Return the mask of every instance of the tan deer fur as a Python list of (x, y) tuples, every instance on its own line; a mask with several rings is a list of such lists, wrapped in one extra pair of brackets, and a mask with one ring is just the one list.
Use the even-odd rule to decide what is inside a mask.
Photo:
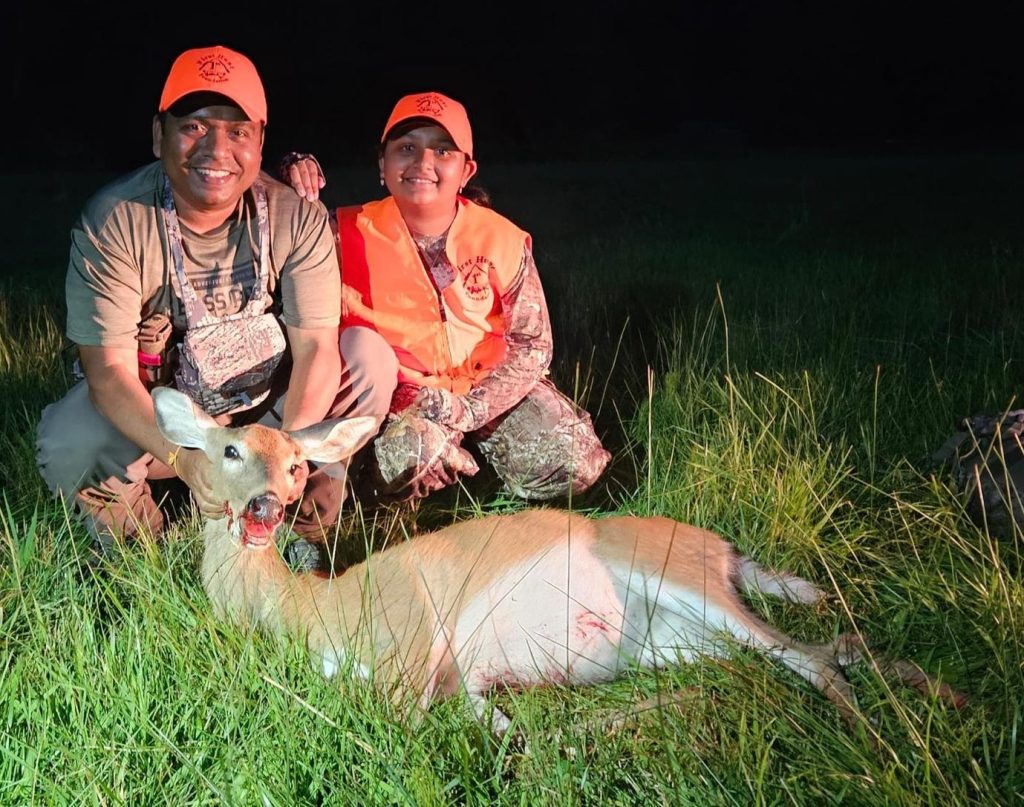
[[(500, 734), (509, 720), (495, 709), (488, 714), (486, 694), (496, 687), (527, 687), (544, 683), (585, 684), (608, 681), (630, 667), (648, 668), (727, 653), (735, 642), (758, 650), (784, 664), (823, 692), (849, 721), (856, 722), (851, 688), (840, 667), (863, 658), (865, 648), (850, 636), (821, 646), (799, 643), (758, 618), (742, 602), (740, 591), (766, 593), (809, 604), (825, 596), (816, 586), (795, 576), (769, 571), (713, 533), (666, 518), (612, 517), (594, 519), (550, 508), (472, 519), (384, 550), (335, 578), (291, 572), (273, 544), (282, 514), (274, 506), (272, 523), (260, 522), (262, 503), (289, 501), (302, 477), (291, 472), (306, 459), (328, 463), (350, 456), (378, 427), (372, 417), (328, 423), (290, 434), (258, 426), (236, 429), (220, 428), (174, 389), (154, 391), (159, 427), (172, 443), (204, 450), (212, 462), (211, 484), (226, 501), (226, 517), (205, 523), (202, 581), (218, 616), (302, 638), (326, 676), (345, 668), (401, 695), (412, 695), (424, 709), (433, 700), (465, 692), (479, 717)], [(910, 662), (897, 662), (891, 668), (923, 690), (936, 684)], [(938, 687), (939, 695), (952, 696), (948, 688)]]

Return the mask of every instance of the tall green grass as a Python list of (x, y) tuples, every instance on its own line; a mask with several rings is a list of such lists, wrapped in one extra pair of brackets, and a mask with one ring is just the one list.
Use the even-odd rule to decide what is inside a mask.
[[(180, 523), (159, 545), (135, 545), (100, 575), (80, 565), (85, 534), (44, 492), (34, 468), (33, 435), (40, 408), (68, 385), (59, 357), (66, 237), (55, 243), (52, 220), (20, 235), (4, 258), (0, 305), (0, 464), (5, 482), (0, 514), (0, 804), (859, 804), (1010, 804), (1024, 799), (1022, 535), (997, 540), (967, 520), (946, 476), (927, 462), (960, 416), (1013, 406), (1022, 389), (1024, 241), (1011, 202), (1019, 189), (1020, 161), (970, 156), (944, 159), (816, 158), (494, 168), (484, 174), (499, 207), (532, 232), (556, 330), (556, 382), (583, 395), (616, 459), (602, 484), (572, 505), (601, 511), (667, 515), (718, 531), (759, 560), (815, 580), (832, 596), (817, 610), (759, 599), (750, 606), (793, 636), (816, 643), (855, 630), (888, 657), (908, 657), (970, 696), (960, 712), (860, 666), (850, 671), (865, 725), (852, 732), (818, 692), (755, 653), (627, 677), (612, 685), (575, 691), (556, 687), (495, 696), (531, 740), (529, 756), (485, 737), (458, 700), (435, 707), (420, 725), (410, 724), (384, 699), (357, 682), (324, 682), (297, 645), (239, 631), (214, 619), (196, 575), (200, 549), (195, 522)], [(348, 518), (351, 547), (401, 540), (412, 531), (511, 505), (484, 481), (458, 496), (438, 497), (411, 517)], [(631, 716), (631, 705), (658, 692), (682, 692), (676, 707)], [(68, 222), (95, 179), (88, 176), (56, 198)], [(26, 178), (11, 178), (22, 195), (34, 189)], [(53, 195), (52, 177), (38, 191)]]

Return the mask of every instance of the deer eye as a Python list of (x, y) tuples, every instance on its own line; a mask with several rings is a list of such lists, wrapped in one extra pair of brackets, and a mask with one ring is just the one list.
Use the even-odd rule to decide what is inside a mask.
[(230, 460), (236, 460), (240, 459), (240, 455), (237, 449), (232, 445), (227, 445), (224, 450), (224, 457)]
[(289, 467), (288, 471), (290, 475), (295, 476), (300, 472), (301, 468), (300, 464), (294, 464)]

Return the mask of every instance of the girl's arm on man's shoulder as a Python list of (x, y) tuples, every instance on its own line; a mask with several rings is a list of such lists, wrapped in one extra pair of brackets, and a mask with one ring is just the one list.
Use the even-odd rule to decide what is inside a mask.
[(319, 162), (313, 154), (297, 152), (288, 152), (278, 164), (276, 174), (279, 179), (292, 187), (298, 195), (310, 201), (316, 201), (319, 197), (319, 193), (326, 185), (325, 175)]

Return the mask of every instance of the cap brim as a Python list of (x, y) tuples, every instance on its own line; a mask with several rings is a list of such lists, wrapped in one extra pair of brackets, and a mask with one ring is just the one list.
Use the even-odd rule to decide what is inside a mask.
[(435, 126), (444, 130), (458, 151), (466, 154), (468, 158), (472, 160), (472, 155), (463, 146), (459, 144), (449, 128), (437, 119), (427, 116), (415, 116), (400, 120), (392, 124), (385, 132), (381, 139), (382, 144), (391, 139), (399, 137), (414, 129), (419, 128), (425, 125)]
[(454, 140), (449, 130), (437, 119), (425, 116), (405, 118), (394, 123), (385, 131), (381, 141), (382, 142), (395, 137), (399, 137), (416, 128), (426, 125), (436, 126), (442, 129)]
[(175, 117), (185, 117), (192, 114), (202, 108), (214, 106), (230, 106), (241, 110), (249, 120), (254, 120), (253, 115), (240, 104), (228, 96), (219, 93), (207, 91), (198, 91), (184, 94), (169, 105), (166, 111)]

